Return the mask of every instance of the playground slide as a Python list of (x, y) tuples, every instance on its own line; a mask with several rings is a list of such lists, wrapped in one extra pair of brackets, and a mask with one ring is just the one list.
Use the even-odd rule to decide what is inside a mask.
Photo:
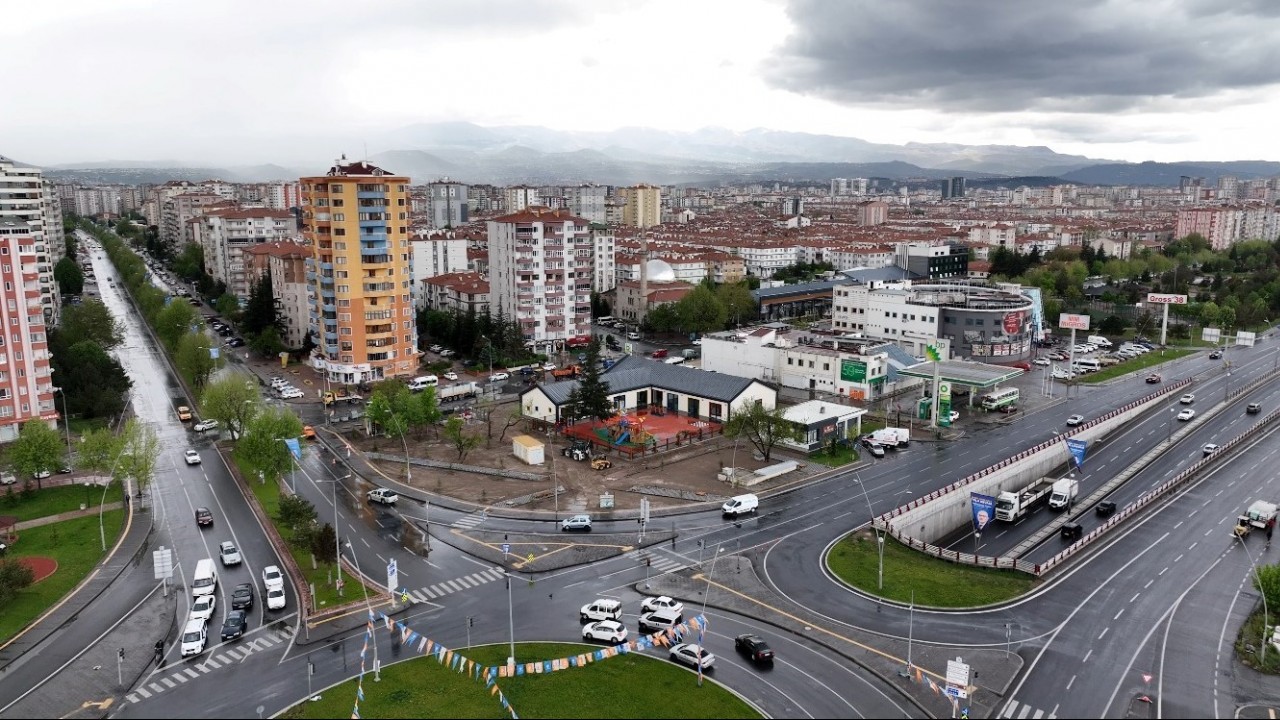
[(623, 432), (615, 442), (615, 445), (619, 445), (623, 444), (627, 442), (630, 436), (630, 432)]

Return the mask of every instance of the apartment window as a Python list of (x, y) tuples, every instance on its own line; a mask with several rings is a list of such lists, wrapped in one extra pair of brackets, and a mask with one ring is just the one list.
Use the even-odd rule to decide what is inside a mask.
[(340, 322), (350, 322), (351, 318), (351, 313), (339, 313), (338, 318)]
[(9, 250), (7, 246), (3, 246), (5, 247), (0, 247), (0, 255), (4, 255), (6, 256), (9, 254)]
[(343, 189), (343, 186), (339, 184), (331, 184), (329, 187), (329, 193), (341, 193)]
[(337, 222), (341, 222), (345, 221), (345, 213), (333, 213), (333, 221)]
[(349, 327), (341, 327), (338, 334), (348, 336), (352, 335), (352, 329)]
[(342, 270), (344, 271), (335, 271), (335, 277), (338, 279), (348, 279), (348, 271)]
[(8, 291), (12, 291), (12, 283), (6, 281), (5, 284), (5, 290)]
[(347, 257), (343, 256), (338, 256), (335, 260), (336, 265), (342, 265), (346, 264)]
[(349, 293), (349, 285), (337, 285), (337, 293)]
[(12, 266), (9, 264), (4, 264), (3, 267), (4, 272), (7, 274), (12, 272)]
[(335, 236), (345, 236), (345, 228), (337, 228), (332, 231)]
[(353, 355), (341, 355), (341, 362), (345, 363), (349, 363), (353, 362)]
[(353, 343), (350, 341), (342, 341), (340, 344), (342, 351), (353, 351)]
[(350, 299), (343, 299), (338, 301), (338, 307), (350, 307)]

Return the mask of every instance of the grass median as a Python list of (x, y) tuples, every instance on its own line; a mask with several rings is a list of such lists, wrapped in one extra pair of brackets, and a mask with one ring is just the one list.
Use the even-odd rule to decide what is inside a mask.
[(1106, 367), (1095, 373), (1088, 374), (1078, 378), (1077, 381), (1084, 384), (1092, 384), (1102, 382), (1160, 365), (1194, 353), (1196, 351), (1185, 349), (1171, 349), (1167, 348), (1163, 350), (1154, 350), (1150, 352), (1112, 366)]
[(842, 538), (827, 555), (826, 562), (832, 573), (848, 584), (870, 595), (904, 603), (914, 601), (917, 605), (952, 608), (974, 607), (1006, 601), (1027, 593), (1035, 587), (1037, 580), (1017, 571), (973, 567), (944, 561), (910, 549), (891, 537), (885, 537), (883, 566), (884, 590), (878, 590), (879, 561), (875, 535), (868, 529)]
[[(698, 686), (695, 673), (645, 653), (621, 655), (578, 668), (500, 679), (495, 682), (520, 718), (593, 718), (614, 717), (637, 718), (757, 718), (761, 715), (735, 695), (711, 681)], [(433, 658), (425, 656), (381, 668), (381, 683), (374, 683), (370, 671), (363, 685), (365, 699), (359, 704), (360, 718), (510, 718), (497, 699), (482, 682), (447, 668)], [(320, 701), (299, 703), (280, 716), (293, 719), (350, 717), (356, 700), (356, 680), (349, 680), (323, 691)], [(575, 644), (535, 643), (517, 645), (517, 661), (524, 662), (562, 658), (600, 648)], [(508, 645), (488, 645), (462, 651), (465, 656), (485, 666), (504, 664)]]
[[(103, 550), (98, 516), (94, 515), (23, 530), (6, 555), (8, 559), (39, 556), (50, 557), (57, 561), (58, 567), (53, 575), (18, 592), (0, 613), (0, 643), (5, 642), (46, 610), (54, 605), (85, 578), (105, 554)], [(124, 518), (124, 510), (109, 510), (101, 515), (108, 550), (115, 545)], [(147, 516), (135, 517), (135, 522), (147, 522)]]

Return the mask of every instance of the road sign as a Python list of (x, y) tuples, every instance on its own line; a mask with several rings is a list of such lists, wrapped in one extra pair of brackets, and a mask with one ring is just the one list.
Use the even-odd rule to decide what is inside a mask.
[(503, 543), (501, 547), (502, 548), (502, 552), (505, 556), (510, 553), (510, 547), (511, 547), (509, 543)]
[(1185, 305), (1188, 301), (1188, 295), (1148, 293), (1147, 298), (1147, 302), (1151, 304), (1174, 304)]
[(947, 661), (946, 684), (946, 691), (948, 695), (957, 698), (967, 698), (967, 689), (970, 678), (970, 666), (963, 662), (961, 658)]
[(1221, 338), (1221, 334), (1222, 332), (1220, 328), (1206, 327), (1202, 329), (1202, 339), (1204, 342), (1216, 344)]
[(153, 552), (153, 575), (154, 579), (165, 579), (173, 577), (173, 569), (172, 550), (162, 546)]
[(1064, 329), (1089, 330), (1091, 318), (1089, 315), (1071, 314), (1064, 313), (1060, 315), (1059, 328)]
[(387, 589), (389, 593), (395, 593), (399, 587), (398, 578), (398, 567), (396, 559), (392, 558), (387, 565)]
[(960, 698), (964, 697), (963, 691), (959, 688), (954, 686), (947, 686), (945, 689), (946, 694), (952, 697), (956, 698)]

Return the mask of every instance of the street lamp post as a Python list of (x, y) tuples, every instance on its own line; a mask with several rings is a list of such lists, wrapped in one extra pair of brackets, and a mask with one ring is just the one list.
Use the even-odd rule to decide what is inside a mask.
[(69, 420), (70, 420), (67, 408), (65, 392), (62, 387), (56, 387), (51, 388), (62, 397), (64, 428), (65, 428), (68, 457), (68, 462), (70, 462), (71, 451), (72, 453)]
[(855, 481), (859, 486), (867, 503), (872, 529), (877, 539), (878, 547), (878, 590), (883, 591), (883, 556), (885, 539), (882, 531), (875, 526), (875, 517), (874, 512), (864, 485), (859, 476), (855, 476)]
[(711, 559), (711, 567), (708, 574), (706, 590), (704, 596), (701, 613), (705, 615), (706, 608), (716, 565), (719, 555), (724, 550), (718, 543), (715, 552)]

